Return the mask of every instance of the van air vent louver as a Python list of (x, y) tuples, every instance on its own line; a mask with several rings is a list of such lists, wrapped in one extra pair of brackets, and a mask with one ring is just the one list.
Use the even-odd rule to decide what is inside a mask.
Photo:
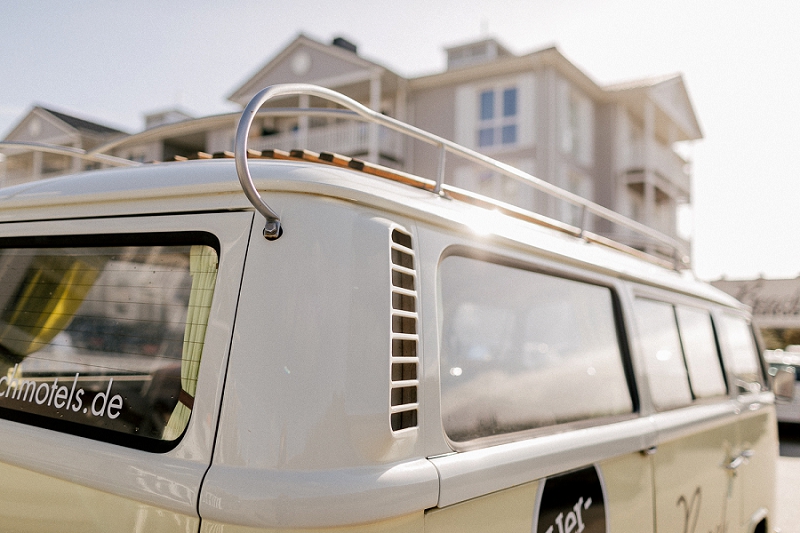
[(417, 327), (418, 319), (417, 308), (416, 275), (411, 235), (402, 230), (395, 228), (392, 232), (391, 259), (392, 303), (391, 326), (391, 425), (393, 432), (417, 426), (418, 398), (417, 400), (419, 359), (417, 355), (418, 334)]

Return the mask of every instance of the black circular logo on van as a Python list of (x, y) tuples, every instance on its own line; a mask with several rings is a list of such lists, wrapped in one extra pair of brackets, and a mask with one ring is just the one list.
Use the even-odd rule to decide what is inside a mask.
[(596, 467), (592, 466), (584, 469), (548, 478), (541, 483), (539, 500), (534, 521), (533, 533), (606, 533), (606, 514), (603, 487)]

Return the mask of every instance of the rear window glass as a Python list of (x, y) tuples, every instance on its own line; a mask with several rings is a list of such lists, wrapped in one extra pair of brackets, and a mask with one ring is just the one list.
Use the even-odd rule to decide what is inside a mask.
[(217, 273), (217, 247), (211, 239), (171, 238), (169, 244), (144, 244), (112, 245), (113, 238), (103, 237), (103, 246), (2, 247), (0, 256), (0, 415), (6, 418), (145, 449), (168, 449), (184, 432), (192, 410), (207, 321)]
[(618, 337), (612, 292), (609, 288), (458, 256), (450, 256), (443, 260), (440, 271), (442, 313), (441, 394), (443, 424), (448, 437), (456, 442), (588, 419), (631, 413), (633, 407)]

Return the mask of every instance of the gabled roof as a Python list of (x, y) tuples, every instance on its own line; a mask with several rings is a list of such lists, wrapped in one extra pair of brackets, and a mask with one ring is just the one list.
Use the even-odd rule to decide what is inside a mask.
[(487, 61), (418, 77), (410, 80), (409, 85), (411, 90), (426, 89), (458, 83), (467, 83), (478, 80), (497, 76), (517, 74), (548, 66), (553, 67), (591, 97), (595, 99), (602, 99), (603, 92), (600, 86), (584, 72), (567, 59), (555, 45), (518, 56), (509, 53)]
[(607, 91), (612, 92), (617, 92), (630, 91), (642, 89), (648, 89), (663, 82), (668, 81), (680, 76), (680, 73), (672, 73), (662, 75), (647, 77), (639, 79), (625, 81), (607, 85), (603, 88)]
[(126, 133), (116, 129), (93, 122), (40, 106), (36, 107), (48, 113), (77, 130), (80, 131), (103, 135), (108, 134), (122, 134)]
[[(338, 84), (347, 84), (359, 72), (375, 72), (386, 73), (397, 79), (398, 75), (379, 64), (363, 58), (351, 50), (339, 45), (322, 43), (301, 33), (288, 45), (284, 48), (230, 95), (228, 100), (243, 106), (260, 90), (271, 84), (299, 82), (320, 84), (335, 89)], [(305, 53), (325, 56), (326, 61), (310, 63), (310, 55), (305, 55), (305, 61), (292, 61)]]
[[(494, 59), (411, 79), (409, 83), (409, 90), (424, 90), (453, 84), (468, 83), (487, 78), (509, 75), (549, 67), (555, 69), (588, 96), (599, 103), (623, 102), (634, 115), (641, 118), (646, 100), (654, 103), (657, 109), (656, 128), (662, 129), (666, 139), (668, 131), (674, 131), (677, 137), (672, 141), (698, 140), (703, 136), (696, 114), (681, 74), (671, 74), (603, 86), (599, 84), (562, 54), (558, 47), (553, 46), (518, 56), (504, 53)], [(487, 41), (478, 41), (473, 44), (479, 44)]]
[(678, 73), (664, 75), (629, 81), (605, 86), (604, 89), (613, 99), (636, 103), (646, 99), (651, 100), (657, 107), (659, 111), (669, 117), (680, 128), (680, 140), (697, 140), (703, 137), (702, 130), (700, 126), (682, 75)]
[[(45, 139), (53, 137), (53, 132), (57, 132), (57, 136), (87, 135), (93, 137), (107, 138), (109, 137), (127, 135), (127, 133), (104, 125), (41, 106), (35, 105), (10, 131), (6, 137), (6, 140), (38, 141), (43, 139), (39, 135), (44, 135)], [(28, 128), (35, 122), (47, 124), (51, 131), (45, 133), (39, 125), (33, 134)]]

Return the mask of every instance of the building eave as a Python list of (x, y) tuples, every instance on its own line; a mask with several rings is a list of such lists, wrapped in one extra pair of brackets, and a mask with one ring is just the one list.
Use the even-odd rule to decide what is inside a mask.
[(604, 98), (603, 90), (594, 80), (576, 66), (559, 51), (557, 47), (553, 46), (520, 56), (505, 57), (487, 62), (409, 79), (409, 91), (426, 90), (444, 86), (470, 82), (480, 79), (514, 74), (549, 67), (554, 68), (571, 81), (593, 99), (600, 100)]
[(163, 139), (206, 132), (229, 127), (234, 130), (242, 114), (238, 112), (227, 113), (191, 119), (169, 124), (160, 125), (136, 134), (113, 140), (96, 147), (91, 153), (110, 153), (114, 150), (119, 150), (127, 147), (143, 145), (152, 142), (162, 141)]

